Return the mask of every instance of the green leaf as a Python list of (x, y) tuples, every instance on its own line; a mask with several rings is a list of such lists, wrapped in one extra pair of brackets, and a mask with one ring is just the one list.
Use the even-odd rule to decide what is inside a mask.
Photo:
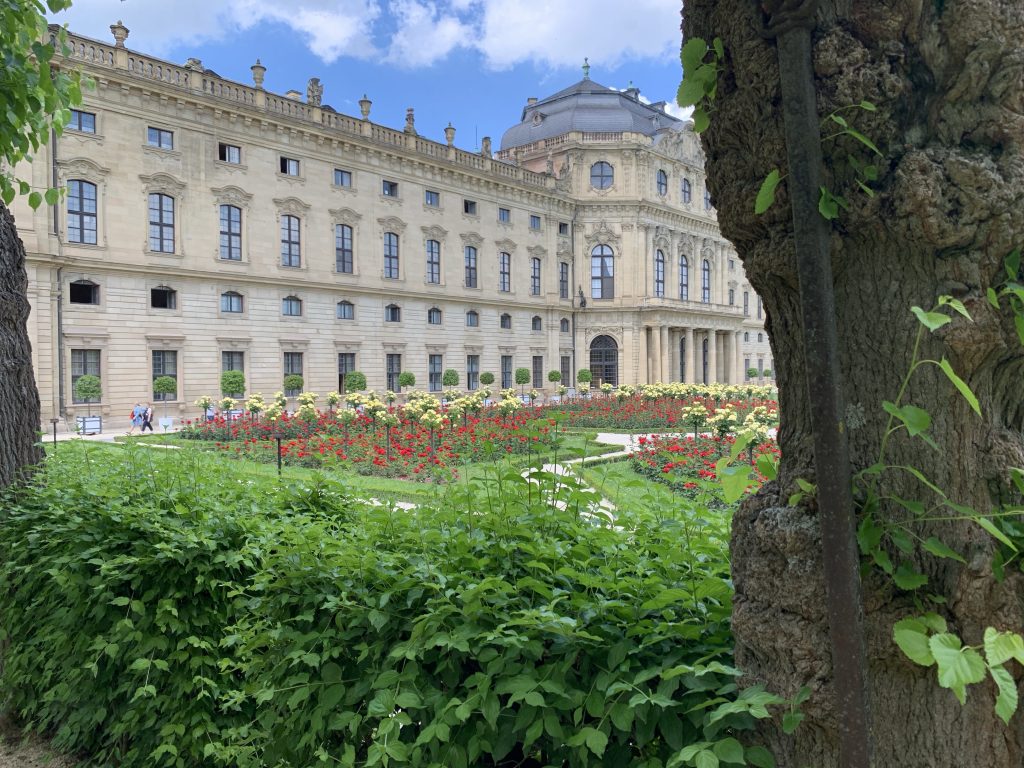
[(710, 123), (710, 119), (706, 110), (701, 107), (697, 107), (693, 113), (694, 127), (693, 129), (695, 133), (699, 134), (706, 130)]
[(999, 310), (1000, 307), (999, 302), (998, 295), (994, 288), (989, 287), (986, 293), (989, 304), (996, 310)]
[(858, 106), (862, 109), (872, 112), (876, 111), (876, 106), (872, 103), (862, 99)]
[(723, 491), (723, 499), (729, 504), (733, 504), (742, 497), (750, 483), (750, 466), (745, 464), (731, 464), (729, 458), (723, 457), (716, 462), (715, 469), (717, 477)]
[(914, 436), (926, 431), (931, 426), (931, 418), (928, 411), (912, 405), (908, 405), (900, 407), (889, 401), (883, 401), (883, 409), (888, 413), (904, 423), (910, 436)]
[(962, 563), (966, 562), (963, 557), (949, 547), (939, 539), (933, 536), (922, 543), (922, 548), (935, 556), (942, 558), (954, 559)]
[(973, 410), (980, 416), (981, 414), (979, 402), (977, 398), (969, 387), (953, 370), (951, 365), (944, 356), (938, 365), (941, 369), (962, 395), (967, 401)]
[(719, 768), (719, 759), (712, 751), (704, 749), (697, 753), (694, 758), (694, 762), (695, 768)]
[(832, 121), (845, 128), (848, 126), (848, 122), (841, 116), (837, 114), (832, 114), (828, 116)]
[(745, 753), (746, 759), (749, 764), (758, 768), (775, 768), (776, 764), (773, 755), (765, 747), (759, 746), (753, 746), (746, 749)]
[(816, 495), (816, 485), (811, 483), (805, 479), (799, 477), (795, 479), (798, 487), (804, 492), (810, 495)]
[(893, 633), (896, 644), (910, 660), (922, 666), (928, 667), (935, 663), (935, 659), (930, 649), (927, 633), (927, 628), (923, 622), (914, 618), (907, 618), (901, 620), (894, 625)]
[(927, 576), (917, 572), (908, 564), (904, 562), (900, 564), (893, 575), (893, 580), (899, 588), (908, 591), (913, 591), (927, 584), (928, 580)]
[(696, 70), (702, 62), (708, 50), (707, 44), (705, 40), (698, 37), (687, 39), (681, 50), (681, 59), (684, 75)]
[(820, 194), (818, 210), (821, 216), (830, 221), (835, 219), (838, 215), (839, 206), (832, 194), (824, 187), (820, 187)]
[(948, 295), (942, 295), (938, 297), (938, 302), (939, 306), (948, 306), (969, 320), (973, 320), (970, 315), (964, 304), (960, 301)]
[(607, 746), (608, 738), (606, 734), (596, 728), (588, 727), (583, 729), (586, 747), (598, 757), (602, 756)]
[(989, 666), (1001, 665), (1012, 658), (1024, 665), (1024, 640), (1019, 634), (1010, 632), (1001, 632), (991, 627), (987, 627), (984, 634), (984, 649)]
[(931, 331), (934, 331), (943, 326), (953, 321), (949, 316), (938, 312), (927, 312), (917, 306), (912, 306), (911, 311), (923, 325)]
[(980, 682), (985, 676), (986, 665), (981, 656), (971, 648), (965, 648), (957, 636), (947, 633), (932, 635), (929, 641), (929, 646), (938, 666), (938, 678), (940, 686), (951, 689), (962, 705), (966, 702), (966, 685)]
[(722, 60), (725, 56), (724, 47), (722, 39), (719, 37), (715, 37), (713, 41), (713, 46), (717, 59)]
[(680, 85), (677, 92), (677, 101), (680, 106), (692, 106), (701, 102), (705, 96), (705, 89), (704, 84), (697, 80), (692, 78), (686, 78)]
[(776, 188), (782, 179), (778, 169), (773, 169), (765, 178), (756, 196), (754, 212), (759, 215), (770, 209), (775, 200), (775, 194)]
[(1004, 261), (1005, 270), (1009, 280), (1017, 280), (1020, 272), (1021, 256), (1021, 251), (1019, 248), (1009, 253)]
[(788, 735), (793, 733), (802, 721), (805, 718), (803, 712), (789, 711), (783, 714), (782, 724), (783, 732)]
[(28, 197), (28, 203), (30, 207), (34, 210), (38, 208), (43, 202), (43, 198), (41, 194), (37, 191), (32, 191)]
[(851, 127), (846, 129), (845, 133), (851, 136), (863, 144), (873, 152), (880, 157), (883, 157), (882, 153), (872, 141), (864, 135)]
[(993, 666), (988, 670), (999, 691), (996, 702), (995, 709), (996, 714), (1008, 725), (1010, 719), (1016, 711), (1018, 704), (1018, 693), (1016, 684), (1010, 673), (1003, 666)]
[(60, 190), (55, 188), (51, 188), (46, 191), (44, 195), (45, 201), (49, 205), (54, 205), (58, 202), (60, 195)]
[(971, 518), (976, 523), (984, 529), (995, 538), (1010, 548), (1016, 553), (1017, 547), (989, 518), (978, 515)]
[(756, 463), (758, 471), (768, 480), (775, 480), (777, 477), (777, 463), (773, 456), (766, 454), (762, 454), (757, 457)]

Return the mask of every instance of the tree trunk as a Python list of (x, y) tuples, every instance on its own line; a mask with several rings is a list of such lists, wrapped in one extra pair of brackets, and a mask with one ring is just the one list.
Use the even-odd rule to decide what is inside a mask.
[(0, 487), (4, 487), (23, 477), (43, 459), (38, 432), (40, 428), (40, 404), (32, 367), (31, 347), (27, 330), (27, 320), (30, 309), (27, 297), (27, 278), (24, 247), (18, 235), (14, 220), (7, 208), (0, 202)]
[[(841, 113), (882, 149), (875, 198), (855, 191), (847, 154), (869, 161), (867, 150), (849, 137), (824, 142), (826, 184), (852, 204), (835, 223), (831, 243), (847, 422), (854, 471), (875, 463), (885, 422), (882, 400), (894, 400), (909, 363), (917, 323), (910, 306), (932, 307), (941, 293), (963, 300), (975, 322), (959, 319), (925, 338), (923, 356), (948, 360), (979, 397), (983, 416), (977, 417), (935, 365), (917, 371), (905, 400), (931, 412), (938, 453), (902, 433), (891, 440), (886, 463), (914, 465), (952, 498), (987, 514), (1010, 499), (1008, 467), (1024, 467), (1024, 353), (1008, 309), (996, 311), (986, 303), (986, 290), (1004, 280), (1003, 257), (1024, 242), (1024, 9), (1019, 0), (823, 0), (813, 43), (819, 115), (870, 100), (878, 111), (851, 110)], [(773, 167), (786, 172), (775, 42), (762, 37), (762, 8), (750, 0), (685, 0), (684, 31), (687, 36), (723, 39), (726, 55), (709, 128), (702, 136), (711, 188), (722, 232), (733, 242), (766, 308), (782, 411), (780, 476), (741, 508), (733, 520), (732, 558), (736, 593), (733, 619), (738, 663), (749, 681), (790, 696), (805, 684), (813, 689), (806, 720), (791, 737), (770, 723), (760, 733), (784, 767), (837, 766), (836, 727), (817, 514), (811, 506), (787, 507), (797, 477), (814, 481), (791, 221), (784, 181), (775, 204), (764, 216), (753, 215), (754, 199), (761, 182)], [(875, 570), (865, 578), (866, 635), (877, 766), (1019, 768), (1024, 762), (1024, 714), (1018, 713), (1007, 727), (994, 715), (994, 685), (971, 686), (964, 707), (936, 681), (935, 671), (908, 662), (891, 640), (894, 621), (917, 612), (913, 598)], [(910, 560), (930, 580), (923, 592), (946, 596), (940, 612), (966, 643), (979, 645), (985, 626), (1022, 631), (1024, 579), (1015, 565), (1000, 584), (992, 576), (993, 539), (973, 523), (930, 521), (913, 528), (922, 538), (937, 535), (964, 555), (967, 566), (917, 553)], [(885, 475), (885, 492), (931, 504), (935, 497), (907, 474)]]

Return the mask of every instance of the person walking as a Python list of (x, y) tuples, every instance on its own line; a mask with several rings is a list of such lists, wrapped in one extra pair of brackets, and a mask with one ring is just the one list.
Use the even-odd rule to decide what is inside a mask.
[(135, 427), (142, 427), (145, 410), (138, 401), (134, 406), (131, 412), (131, 425), (127, 435), (133, 435)]
[(147, 403), (144, 410), (142, 426), (140, 433), (144, 433), (147, 428), (149, 429), (151, 433), (154, 432), (152, 424), (152, 420), (154, 413), (153, 406)]

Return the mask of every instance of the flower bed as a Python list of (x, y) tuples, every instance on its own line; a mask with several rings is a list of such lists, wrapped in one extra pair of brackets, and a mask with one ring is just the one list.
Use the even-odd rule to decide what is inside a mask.
[[(719, 437), (666, 437), (653, 436), (639, 438), (640, 448), (629, 460), (634, 471), (686, 495), (694, 495), (700, 491), (703, 481), (713, 481), (717, 479), (715, 465), (720, 458), (727, 456), (735, 440), (733, 436)], [(758, 456), (768, 454), (778, 458), (780, 449), (772, 439), (750, 444), (754, 449), (749, 453), (744, 451), (738, 460), (749, 461), (752, 454), (755, 463)], [(753, 473), (758, 485), (766, 480), (754, 467)]]
[(570, 427), (646, 431), (692, 431), (695, 420), (699, 429), (705, 426), (706, 416), (700, 415), (695, 419), (690, 409), (697, 405), (704, 409), (708, 416), (713, 416), (718, 410), (728, 409), (734, 412), (741, 422), (757, 408), (768, 414), (770, 422), (777, 423), (778, 406), (776, 400), (760, 398), (715, 398), (711, 396), (652, 396), (631, 394), (625, 396), (611, 395), (572, 400), (545, 407), (542, 413), (553, 417), (557, 414), (564, 414), (564, 425)]

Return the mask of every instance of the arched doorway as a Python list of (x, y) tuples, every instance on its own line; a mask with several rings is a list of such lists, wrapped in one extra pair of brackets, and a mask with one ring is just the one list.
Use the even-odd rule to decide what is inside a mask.
[(608, 383), (614, 386), (618, 386), (618, 347), (616, 342), (612, 337), (605, 335), (597, 336), (592, 342), (590, 349), (590, 369), (593, 379), (593, 387), (604, 383)]

